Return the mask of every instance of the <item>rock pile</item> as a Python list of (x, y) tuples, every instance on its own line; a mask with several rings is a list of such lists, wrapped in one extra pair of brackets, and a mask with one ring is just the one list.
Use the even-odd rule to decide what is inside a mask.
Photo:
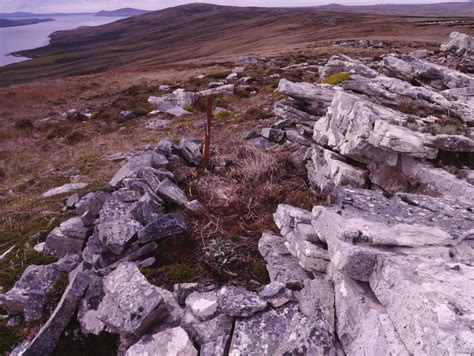
[[(43, 251), (61, 259), (50, 265), (28, 267), (13, 288), (0, 296), (0, 306), (8, 312), (10, 324), (42, 319), (47, 297), (62, 273), (68, 273), (68, 285), (59, 304), (33, 340), (20, 344), (11, 355), (50, 355), (71, 318), (78, 319), (82, 335), (108, 333), (118, 335), (117, 354), (204, 355), (468, 355), (474, 353), (474, 251), (473, 172), (472, 168), (474, 104), (472, 100), (473, 76), (437, 63), (445, 55), (450, 65), (472, 55), (473, 38), (454, 33), (438, 54), (420, 52), (407, 55), (389, 55), (370, 65), (343, 55), (334, 56), (318, 69), (322, 83), (295, 83), (282, 78), (277, 91), (287, 96), (276, 103), (273, 112), (278, 121), (249, 138), (267, 150), (283, 144), (296, 151), (308, 170), (308, 178), (316, 193), (328, 202), (309, 211), (281, 204), (273, 216), (281, 236), (264, 233), (257, 246), (267, 265), (271, 283), (251, 291), (231, 285), (218, 286), (200, 283), (174, 284), (173, 292), (150, 284), (139, 269), (155, 264), (152, 254), (161, 240), (185, 234), (188, 229), (179, 209), (199, 210), (201, 203), (189, 200), (170, 168), (173, 161), (197, 167), (202, 164), (201, 142), (183, 138), (178, 145), (167, 139), (136, 154), (119, 155), (127, 160), (110, 181), (111, 189), (73, 195), (65, 204), (77, 214), (49, 233)], [(195, 100), (195, 94), (179, 90), (160, 98), (149, 99), (161, 111), (176, 115)], [(243, 78), (243, 70), (238, 66), (224, 83), (210, 88), (210, 93), (231, 93)], [(256, 63), (255, 57), (241, 57), (240, 64)]]

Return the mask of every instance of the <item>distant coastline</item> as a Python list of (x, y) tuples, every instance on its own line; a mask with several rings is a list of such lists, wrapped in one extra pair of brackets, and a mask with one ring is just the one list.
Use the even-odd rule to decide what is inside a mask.
[(39, 18), (17, 19), (4, 19), (0, 18), (0, 28), (14, 27), (21, 26), (31, 25), (40, 23), (56, 21), (52, 18)]

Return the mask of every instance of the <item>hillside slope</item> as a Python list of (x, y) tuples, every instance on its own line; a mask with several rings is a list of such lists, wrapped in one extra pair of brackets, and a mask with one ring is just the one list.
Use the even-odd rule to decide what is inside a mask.
[(386, 15), (407, 16), (445, 16), (468, 17), (474, 17), (474, 2), (444, 2), (446, 3), (424, 4), (382, 4), (378, 5), (346, 6), (337, 4), (333, 4), (315, 7), (313, 8), (322, 11), (331, 11), (355, 13), (366, 13)]
[(37, 79), (94, 73), (122, 66), (138, 66), (164, 64), (212, 57), (219, 60), (234, 59), (237, 54), (275, 52), (322, 45), (321, 41), (358, 38), (362, 39), (414, 41), (438, 42), (456, 29), (468, 33), (474, 31), (474, 19), (439, 18), (433, 25), (433, 18), (405, 18), (363, 14), (356, 17), (350, 14), (321, 12), (307, 9), (245, 8), (198, 4), (180, 6), (122, 20), (107, 25), (91, 28), (81, 28), (70, 31), (63, 31), (53, 34), (50, 45), (42, 48), (19, 52), (24, 56), (36, 59), (0, 68), (0, 86)]

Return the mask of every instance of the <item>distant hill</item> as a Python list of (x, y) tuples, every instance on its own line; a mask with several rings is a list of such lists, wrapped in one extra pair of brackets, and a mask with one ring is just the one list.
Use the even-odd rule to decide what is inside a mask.
[(50, 18), (43, 18), (39, 19), (35, 18), (21, 19), (4, 19), (0, 18), (0, 28), (12, 27), (29, 25), (36, 24), (44, 22), (48, 22), (55, 21), (54, 19)]
[(190, 4), (130, 17), (101, 26), (80, 28), (68, 31), (60, 31), (52, 34), (50, 43), (45, 47), (17, 52), (16, 54), (34, 59), (0, 67), (0, 86), (25, 81), (101, 72), (120, 67), (142, 67), (218, 58), (234, 58), (240, 54), (281, 52), (301, 48), (327, 46), (330, 41), (353, 39), (368, 39), (382, 41), (401, 41), (410, 45), (419, 42), (439, 45), (453, 30), (474, 34), (474, 18), (458, 17), (408, 17), (367, 14), (354, 14), (343, 12), (328, 12), (310, 8), (269, 8), (224, 6), (201, 4)]
[(131, 8), (122, 8), (117, 10), (109, 11), (101, 11), (94, 15), (96, 16), (113, 17), (126, 17), (135, 16), (147, 13), (149, 11)]
[(474, 17), (474, 2), (444, 2), (446, 3), (423, 4), (392, 4), (347, 6), (338, 4), (332, 4), (321, 6), (315, 6), (310, 8), (322, 11), (357, 13), (364, 13), (401, 16), (443, 16)]

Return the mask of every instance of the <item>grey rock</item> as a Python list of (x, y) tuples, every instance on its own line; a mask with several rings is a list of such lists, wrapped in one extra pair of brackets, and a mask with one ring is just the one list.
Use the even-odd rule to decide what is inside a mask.
[(165, 156), (159, 153), (150, 151), (131, 157), (128, 161), (114, 176), (109, 183), (112, 187), (116, 187), (126, 178), (133, 178), (137, 176), (137, 170), (141, 167), (150, 167), (159, 168), (168, 164), (168, 162)]
[[(315, 116), (304, 111), (306, 104), (300, 100), (289, 97), (278, 101), (275, 104), (272, 113), (281, 120), (291, 120), (296, 123), (305, 122), (315, 122), (320, 118), (317, 116)], [(328, 98), (328, 106), (330, 102)]]
[(198, 94), (202, 96), (220, 95), (227, 94), (231, 95), (234, 94), (235, 85), (233, 84), (226, 84), (209, 89), (201, 91)]
[(294, 120), (290, 118), (285, 118), (287, 119), (282, 119), (278, 121), (271, 126), (271, 128), (281, 130), (291, 126), (294, 124)]
[(190, 309), (194, 316), (195, 316), (200, 320), (207, 320), (213, 317), (217, 314), (219, 306), (216, 292), (207, 292), (203, 293), (193, 292), (187, 297), (185, 302), (186, 306)]
[(241, 64), (247, 65), (248, 64), (254, 64), (258, 63), (258, 59), (256, 57), (250, 56), (240, 56), (238, 59), (238, 63)]
[(195, 142), (191, 140), (183, 138), (180, 142), (178, 149), (185, 160), (189, 163), (196, 166), (201, 166), (203, 157), (201, 151), (202, 145)]
[(433, 52), (423, 49), (419, 49), (421, 50), (416, 50), (409, 53), (409, 55), (413, 57), (418, 59), (422, 59), (430, 56), (433, 55)]
[(462, 55), (467, 52), (474, 50), (474, 38), (466, 34), (457, 32), (451, 32), (448, 42), (444, 43), (439, 47), (442, 52), (453, 52), (458, 55)]
[(180, 284), (174, 284), (174, 294), (176, 298), (179, 305), (184, 306), (187, 296), (194, 292), (208, 292), (216, 288), (212, 285), (207, 285), (199, 283), (184, 283)]
[(332, 86), (328, 85), (305, 83), (295, 83), (285, 79), (281, 79), (278, 86), (277, 91), (302, 101), (308, 105), (307, 111), (316, 115), (324, 115), (332, 101), (336, 91)]
[(45, 253), (59, 258), (71, 254), (81, 253), (86, 240), (92, 232), (91, 228), (84, 225), (83, 220), (79, 217), (74, 217), (62, 223), (49, 234), (45, 242)]
[(158, 287), (151, 285), (132, 262), (125, 262), (121, 264), (112, 272), (104, 278), (103, 285), (105, 294), (97, 310), (99, 319), (113, 332), (119, 334), (124, 337), (138, 337), (142, 335), (156, 322), (166, 317), (168, 312)]
[(145, 126), (146, 128), (154, 130), (164, 128), (171, 126), (172, 122), (172, 120), (160, 119), (150, 119), (145, 122)]
[(182, 206), (185, 206), (188, 200), (184, 192), (174, 183), (170, 179), (166, 178), (157, 186), (156, 193), (168, 202)]
[(154, 257), (150, 257), (143, 260), (137, 262), (136, 264), (139, 269), (147, 268), (153, 266), (156, 262), (156, 258)]
[(261, 132), (262, 137), (263, 137), (271, 141), (276, 143), (280, 143), (284, 140), (285, 136), (285, 131), (283, 130), (271, 128), (263, 128)]
[(156, 354), (159, 349), (159, 355), (168, 356), (179, 356), (183, 355), (190, 356), (197, 356), (198, 353), (185, 330), (180, 327), (176, 327), (157, 333), (158, 334), (144, 336), (141, 340), (129, 348), (125, 354), (127, 356), (143, 356)]
[(363, 188), (367, 186), (369, 177), (368, 171), (366, 169), (349, 164), (346, 158), (332, 151), (319, 147), (313, 147), (310, 152), (311, 160), (307, 163), (308, 176), (311, 186), (319, 196), (325, 199), (332, 191), (337, 186), (347, 186), (357, 188)]
[(196, 342), (201, 346), (200, 355), (215, 356), (224, 356), (232, 332), (233, 324), (233, 318), (222, 314), (217, 315), (215, 318), (205, 321), (198, 321), (189, 311), (184, 317), (182, 326), (194, 340)]
[(71, 192), (75, 190), (85, 189), (88, 185), (87, 183), (69, 183), (62, 186), (51, 189), (44, 193), (42, 195), (43, 198), (46, 198), (58, 195), (65, 194)]
[(269, 284), (265, 286), (263, 290), (258, 295), (264, 300), (268, 302), (274, 308), (278, 308), (293, 300), (292, 292), (286, 288), (286, 286), (282, 283), (277, 281)]
[(127, 202), (130, 191), (126, 190), (120, 190), (112, 193), (106, 200), (101, 211), (98, 225), (97, 226), (97, 238), (104, 247), (106, 249), (117, 255), (121, 254), (137, 232), (143, 227), (138, 221), (134, 220), (134, 212), (137, 206), (138, 202)]
[(277, 281), (281, 282), (291, 289), (301, 289), (304, 285), (304, 280), (310, 278), (310, 274), (303, 269), (299, 264), (297, 260), (293, 257), (284, 244), (285, 239), (281, 237), (264, 233), (258, 244), (259, 252), (268, 264), (266, 265), (271, 281)]
[(409, 82), (414, 82), (434, 88), (439, 90), (466, 87), (472, 87), (474, 84), (474, 78), (468, 75), (446, 67), (410, 57), (403, 59), (397, 58), (393, 56), (386, 56), (383, 61), (384, 67), (386, 68), (390, 75)]
[(42, 327), (23, 353), (24, 356), (48, 355), (52, 354), (63, 331), (73, 316), (80, 300), (84, 294), (88, 287), (89, 279), (87, 275), (79, 271), (71, 280), (62, 297), (59, 303), (46, 323)]
[(198, 97), (196, 93), (183, 91), (185, 89), (177, 89), (171, 93), (161, 97), (149, 97), (148, 102), (158, 108), (159, 111), (166, 113), (174, 114), (178, 113), (179, 109), (183, 110), (184, 107), (193, 105)]
[(217, 293), (219, 306), (222, 313), (230, 316), (243, 317), (247, 317), (265, 309), (267, 306), (267, 302), (260, 298), (256, 293), (248, 291), (242, 288), (227, 286), (223, 286)]
[(338, 54), (331, 57), (328, 61), (325, 66), (320, 68), (320, 75), (321, 79), (327, 78), (334, 74), (346, 72), (352, 75), (354, 74), (363, 76), (369, 78), (373, 78), (378, 75), (377, 71), (370, 68), (364, 64), (360, 61), (345, 55)]
[(175, 147), (173, 142), (168, 138), (161, 139), (157, 146), (157, 151), (163, 154), (168, 157), (173, 151), (173, 150)]
[(152, 241), (157, 241), (185, 233), (187, 229), (182, 215), (178, 213), (170, 213), (162, 216), (138, 231), (138, 238), (141, 243), (146, 243)]
[(84, 215), (88, 210), (94, 218), (98, 217), (104, 203), (109, 193), (101, 190), (96, 191), (85, 194), (76, 205), (76, 214), (80, 216)]
[(286, 129), (286, 138), (290, 141), (296, 144), (298, 144), (304, 146), (308, 146), (308, 147), (312, 145), (312, 142), (299, 133), (296, 129)]
[(334, 288), (331, 280), (327, 279), (324, 275), (315, 275), (315, 279), (308, 279), (304, 281), (304, 288), (298, 292), (298, 300), (300, 311), (309, 318), (315, 318), (322, 321), (327, 325), (327, 329), (333, 332), (335, 327), (335, 303)]
[(327, 330), (325, 325), (314, 319), (308, 318), (298, 310), (297, 304), (287, 304), (278, 309), (259, 313), (249, 318), (237, 320), (233, 335), (229, 353), (230, 356), (244, 355), (287, 355), (291, 354), (324, 355), (335, 352), (333, 335)]
[(198, 213), (203, 211), (204, 209), (203, 205), (197, 200), (192, 200), (194, 201), (190, 201), (185, 205), (187, 209), (195, 213)]

